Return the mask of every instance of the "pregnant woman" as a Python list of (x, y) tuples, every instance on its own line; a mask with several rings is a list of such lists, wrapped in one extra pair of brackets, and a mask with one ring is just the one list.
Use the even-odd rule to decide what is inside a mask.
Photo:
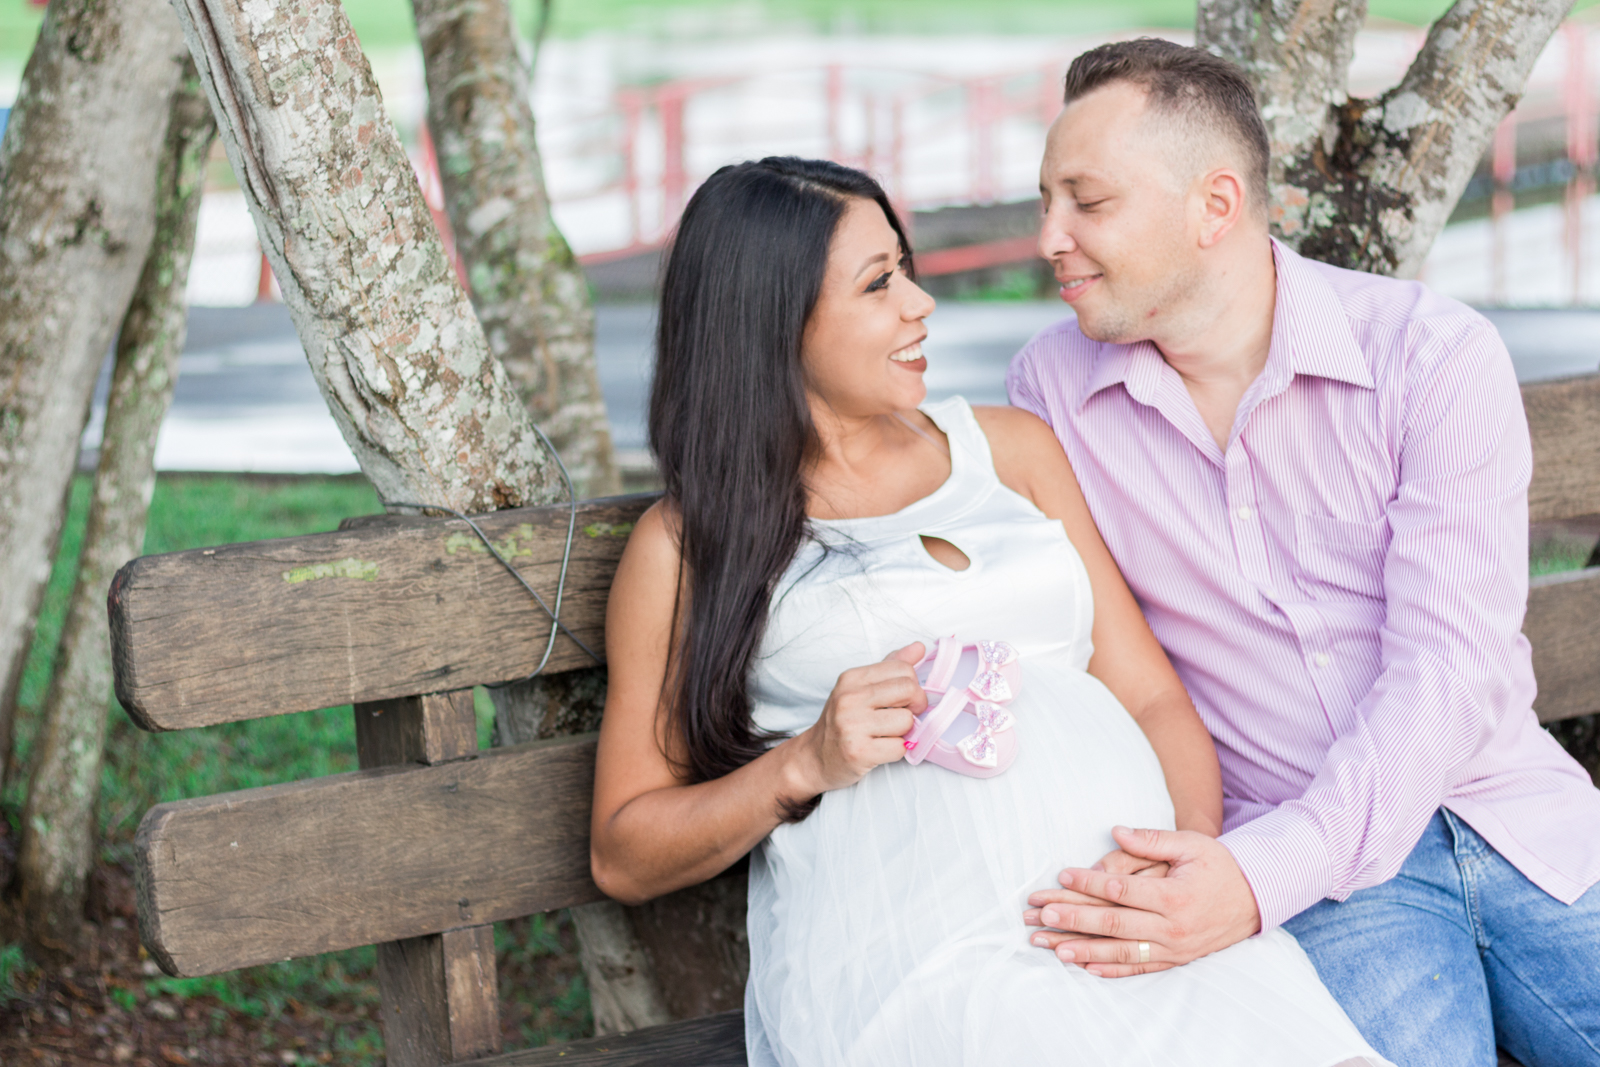
[[(664, 278), (649, 432), (667, 490), (634, 530), (612, 587), (607, 629), (610, 686), (599, 746), (592, 844), (594, 878), (615, 899), (636, 902), (712, 877), (751, 852), (747, 1045), (752, 1065), (1213, 1065), (1323, 1067), (1385, 1064), (1357, 1034), (1290, 935), (1276, 930), (1190, 964), (1114, 980), (1033, 946), (1024, 915), (1030, 892), (1055, 887), (1058, 871), (1107, 856), (1114, 824), (1220, 831), (1222, 787), (1211, 741), (1099, 537), (1058, 441), (1035, 417), (1011, 408), (972, 408), (959, 398), (925, 405), (923, 341), (933, 302), (913, 281), (908, 241), (882, 190), (866, 175), (829, 163), (783, 158), (723, 168), (698, 190), (684, 213)], [(933, 721), (950, 705), (942, 679), (969, 645), (950, 688), (963, 706), (949, 732)], [(978, 656), (1004, 680), (972, 678)], [(959, 697), (969, 679), (995, 703)]]

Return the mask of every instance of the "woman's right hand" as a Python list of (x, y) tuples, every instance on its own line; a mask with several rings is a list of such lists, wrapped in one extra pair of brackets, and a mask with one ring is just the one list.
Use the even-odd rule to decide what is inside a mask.
[(802, 762), (803, 791), (810, 796), (855, 784), (874, 767), (905, 758), (904, 737), (928, 703), (913, 668), (925, 655), (925, 645), (914, 643), (890, 654), (881, 662), (842, 672), (817, 722), (794, 739)]

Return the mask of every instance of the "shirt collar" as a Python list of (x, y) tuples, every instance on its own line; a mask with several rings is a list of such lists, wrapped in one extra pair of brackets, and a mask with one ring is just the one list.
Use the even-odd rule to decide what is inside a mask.
[(1348, 316), (1336, 292), (1315, 266), (1275, 239), (1271, 239), (1277, 271), (1276, 304), (1269, 365), (1279, 361), (1280, 351), (1287, 354), (1287, 363), (1293, 374), (1305, 374), (1341, 381), (1368, 389), (1376, 388), (1370, 366), (1350, 329)]
[[(1311, 264), (1274, 238), (1271, 242), (1276, 268), (1276, 302), (1271, 345), (1261, 384), (1269, 394), (1280, 391), (1296, 373), (1339, 380), (1368, 389), (1376, 388), (1367, 361), (1349, 329), (1347, 317), (1335, 291)], [(1081, 410), (1095, 394), (1115, 384), (1123, 384), (1134, 399), (1148, 404), (1165, 363), (1156, 347), (1147, 341), (1130, 344), (1102, 343), (1097, 349), (1094, 366), (1076, 406)]]

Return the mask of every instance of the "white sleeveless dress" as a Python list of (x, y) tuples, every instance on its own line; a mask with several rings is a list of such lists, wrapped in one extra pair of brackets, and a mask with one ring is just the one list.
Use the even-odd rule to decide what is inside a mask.
[[(1154, 1067), (1329, 1067), (1350, 1061), (1382, 1064), (1320, 982), (1293, 937), (1278, 930), (1174, 970), (1130, 978), (1101, 980), (1031, 944), (1021, 916), (1029, 892), (1058, 886), (1054, 876), (1065, 866), (1088, 866), (1114, 848), (1112, 825), (1172, 828), (1174, 815), (1159, 762), (1138, 726), (1104, 686), (1088, 674), (1093, 607), (1087, 572), (1061, 526), (997, 480), (986, 439), (963, 398), (923, 408), (949, 437), (953, 474), (935, 493), (890, 516), (814, 523), (820, 544), (807, 544), (778, 586), (752, 680), (757, 726), (789, 735), (812, 725), (842, 670), (880, 659), (897, 647), (943, 635), (1006, 640), (1021, 653), (1022, 687), (1013, 705), (1020, 752), (1009, 770), (989, 780), (962, 776), (933, 765), (882, 765), (853, 787), (827, 793), (809, 819), (777, 828), (751, 855), (748, 929), (752, 963), (746, 996), (748, 1050), (752, 1067), (848, 1065), (1150, 1065)], [(949, 540), (972, 561), (966, 571), (951, 571), (929, 557), (918, 538), (924, 534)]]

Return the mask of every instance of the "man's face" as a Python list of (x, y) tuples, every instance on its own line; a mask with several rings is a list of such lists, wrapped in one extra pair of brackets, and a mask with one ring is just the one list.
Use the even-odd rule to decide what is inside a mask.
[(1051, 262), (1064, 300), (1074, 307), (1082, 333), (1095, 340), (1122, 343), (1158, 338), (1163, 327), (1182, 314), (1184, 302), (1197, 288), (1201, 267), (1189, 216), (1191, 176), (1175, 173), (1174, 161), (1184, 159), (1183, 146), (1163, 143), (1162, 122), (1146, 122), (1146, 92), (1138, 85), (1122, 82), (1104, 86), (1066, 106), (1050, 129), (1041, 170), (1043, 217), (1038, 251)]

